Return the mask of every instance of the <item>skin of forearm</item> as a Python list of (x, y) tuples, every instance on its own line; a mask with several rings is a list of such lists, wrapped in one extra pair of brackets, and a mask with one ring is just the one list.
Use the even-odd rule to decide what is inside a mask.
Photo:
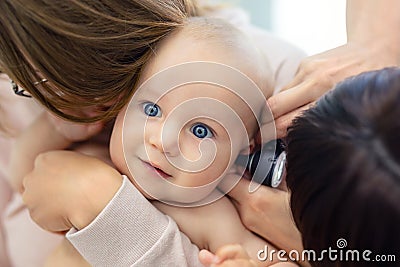
[(23, 190), (22, 185), (23, 177), (33, 170), (36, 157), (40, 154), (47, 151), (64, 149), (71, 145), (71, 141), (67, 140), (62, 134), (57, 131), (52, 123), (48, 120), (48, 115), (44, 112), (23, 132), (18, 136), (11, 152), (10, 165), (10, 172), (11, 184), (15, 191), (19, 191)]
[(400, 24), (400, 0), (348, 0), (347, 3), (346, 12), (347, 32), (348, 42), (354, 42), (374, 46), (386, 53), (390, 53), (398, 66), (400, 63), (400, 32), (399, 28)]

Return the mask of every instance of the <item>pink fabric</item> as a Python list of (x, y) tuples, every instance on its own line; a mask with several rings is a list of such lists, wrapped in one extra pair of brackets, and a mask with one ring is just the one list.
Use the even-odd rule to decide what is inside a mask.
[(63, 236), (62, 235), (54, 234), (47, 232), (38, 227), (30, 218), (28, 210), (24, 206), (20, 194), (16, 193), (8, 205), (4, 215), (4, 228), (8, 242), (6, 243), (11, 266), (16, 267), (23, 267), (30, 266), (34, 267), (39, 266), (43, 266), (44, 261), (58, 243), (62, 240)]

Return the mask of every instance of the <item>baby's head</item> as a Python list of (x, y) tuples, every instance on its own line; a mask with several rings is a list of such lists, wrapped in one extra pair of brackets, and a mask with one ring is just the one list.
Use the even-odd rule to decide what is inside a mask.
[(337, 248), (337, 241), (342, 238), (347, 241), (347, 249), (362, 251), (367, 249), (375, 253), (391, 254), (397, 253), (400, 243), (397, 232), (400, 224), (400, 145), (399, 137), (400, 127), (400, 68), (390, 68), (364, 73), (348, 79), (337, 85), (335, 89), (320, 99), (314, 107), (295, 120), (288, 133), (287, 142), (287, 185), (291, 192), (291, 207), (294, 219), (302, 235), (305, 248), (321, 251), (330, 247)]
[(127, 174), (137, 186), (147, 197), (169, 202), (173, 201), (187, 203), (201, 200), (215, 189), (220, 179), (229, 172), (239, 153), (249, 153), (254, 145), (254, 137), (258, 129), (258, 121), (265, 110), (265, 95), (272, 91), (271, 73), (263, 57), (248, 37), (229, 24), (216, 19), (194, 18), (187, 21), (184, 27), (166, 37), (154, 51), (154, 55), (143, 71), (138, 90), (127, 107), (118, 115), (111, 141), (111, 154), (113, 161), (122, 173)]

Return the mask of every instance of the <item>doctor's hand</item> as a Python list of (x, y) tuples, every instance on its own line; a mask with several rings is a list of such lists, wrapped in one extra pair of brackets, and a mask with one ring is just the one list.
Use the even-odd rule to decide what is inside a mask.
[(303, 250), (302, 245), (301, 236), (293, 221), (289, 204), (289, 193), (285, 191), (264, 186), (260, 186), (255, 192), (249, 193), (249, 187), (250, 181), (242, 178), (238, 183), (228, 194), (239, 213), (243, 223), (248, 229), (273, 243), (278, 247), (287, 251), (294, 249), (301, 251)]
[[(301, 63), (293, 80), (279, 93), (269, 98), (268, 103), (274, 117), (274, 121), (277, 132), (277, 138), (285, 137), (287, 129), (293, 119), (303, 111), (313, 105), (318, 98), (331, 89), (339, 82), (346, 78), (360, 73), (366, 71), (380, 69), (385, 67), (398, 65), (397, 59), (392, 54), (386, 45), (377, 41), (362, 44), (351, 42), (344, 45), (322, 53), (305, 58)], [(263, 124), (262, 131), (266, 133), (267, 141), (273, 139), (270, 131), (272, 123)]]
[(26, 176), (23, 182), (24, 190), (22, 196), (25, 203), (30, 213), (31, 218), (41, 227), (46, 230), (54, 232), (60, 232), (68, 230), (73, 227), (79, 230), (83, 228), (93, 221), (98, 214), (102, 211), (118, 190), (122, 183), (122, 177), (115, 169), (98, 159), (75, 152), (69, 151), (53, 151), (40, 154), (35, 161), (33, 171)]

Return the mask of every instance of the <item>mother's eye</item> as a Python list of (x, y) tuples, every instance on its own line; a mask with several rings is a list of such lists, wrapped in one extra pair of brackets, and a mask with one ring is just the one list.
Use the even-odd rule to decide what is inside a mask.
[(154, 117), (161, 117), (162, 114), (161, 109), (157, 104), (149, 102), (143, 104), (143, 111), (147, 116)]
[(195, 136), (201, 139), (208, 138), (210, 138), (214, 136), (214, 135), (210, 128), (206, 125), (199, 123), (194, 125), (193, 125), (190, 130)]

